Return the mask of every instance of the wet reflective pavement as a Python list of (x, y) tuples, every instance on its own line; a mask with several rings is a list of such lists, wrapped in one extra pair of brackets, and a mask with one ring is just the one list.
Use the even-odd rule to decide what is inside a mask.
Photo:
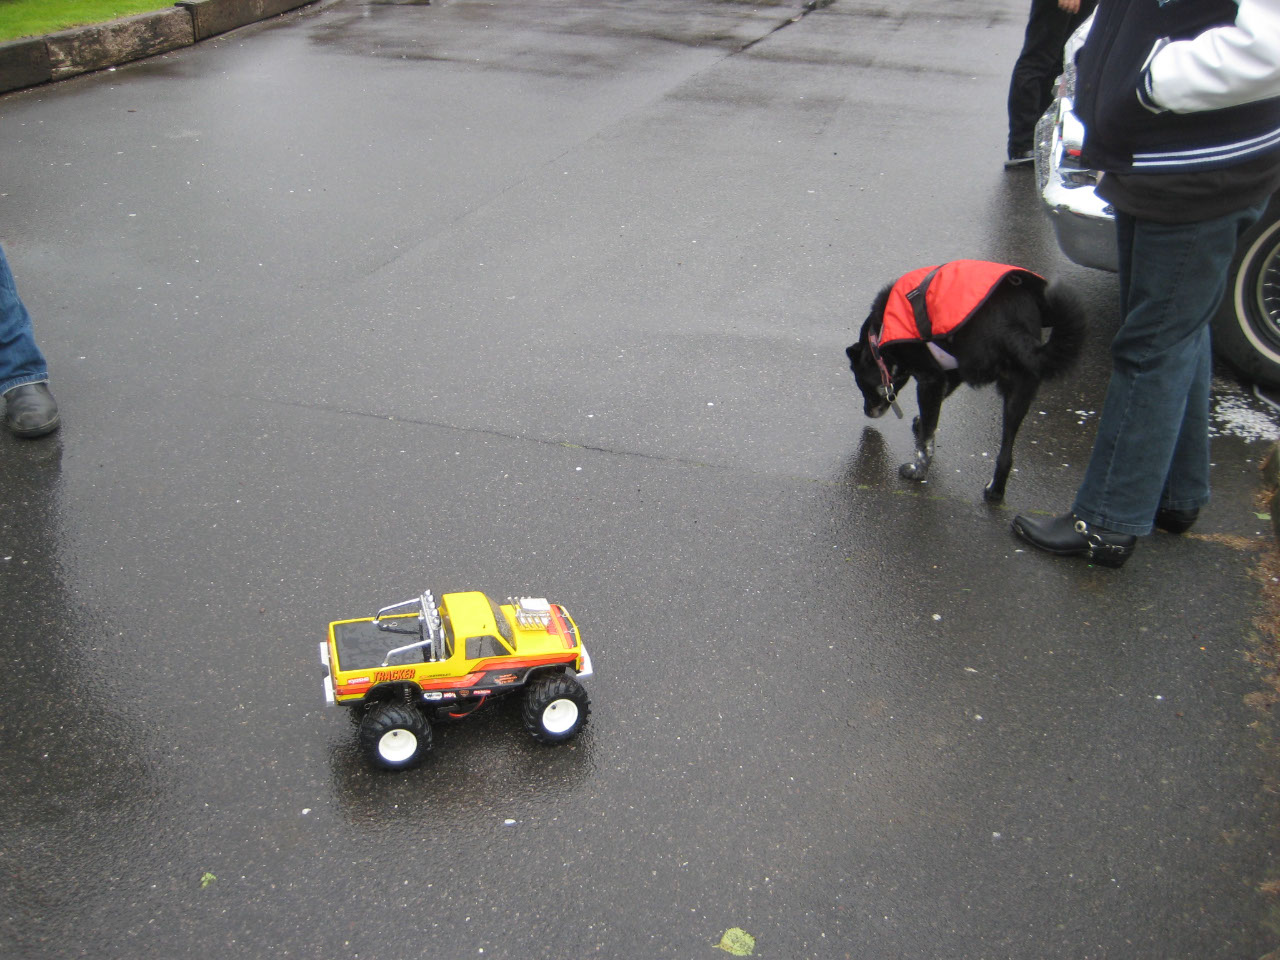
[[(5, 693), (0, 713), (0, 954), (7, 958), (350, 957), (711, 957), (726, 928), (743, 927), (763, 958), (1254, 958), (1277, 946), (1259, 884), (1275, 877), (1270, 722), (1245, 702), (1264, 682), (1248, 661), (1257, 613), (1257, 463), (1275, 419), (1223, 375), (1213, 503), (1191, 537), (1152, 536), (1119, 573), (1025, 553), (1007, 529), (1013, 510), (1065, 508), (1084, 465), (1104, 390), (1116, 282), (1062, 260), (1023, 173), (1002, 170), (1004, 92), (1026, 11), (1011, 0), (818, 7), (687, 0), (370, 3), (337, 1), (120, 70), (0, 97), (0, 233), (49, 359), (66, 426), (47, 442), (0, 441), (0, 555)], [(516, 704), (492, 704), (464, 723), (439, 729), (429, 763), (405, 775), (373, 772), (355, 752), (355, 724), (323, 703), (316, 647), (328, 620), (366, 614), (427, 588), (556, 597), (576, 617), (594, 659), (591, 724), (571, 747), (544, 749), (521, 731)], [(1045, 386), (1020, 437), (1005, 509), (981, 502), (999, 435), (994, 392), (962, 390), (944, 405), (933, 479), (921, 488), (896, 477), (912, 445), (906, 420), (866, 421), (843, 355), (877, 287), (910, 267), (961, 256), (1013, 261), (1078, 284), (1097, 326), (1077, 378)]]

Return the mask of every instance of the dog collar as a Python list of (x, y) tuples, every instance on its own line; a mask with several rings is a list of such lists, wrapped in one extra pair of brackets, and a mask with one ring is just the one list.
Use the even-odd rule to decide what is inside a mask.
[(878, 335), (868, 332), (868, 341), (872, 355), (878, 366), (883, 384), (877, 388), (877, 392), (888, 402), (895, 415), (901, 420), (904, 416), (901, 408), (897, 401), (896, 391), (893, 384), (893, 377), (879, 350), (879, 339)]

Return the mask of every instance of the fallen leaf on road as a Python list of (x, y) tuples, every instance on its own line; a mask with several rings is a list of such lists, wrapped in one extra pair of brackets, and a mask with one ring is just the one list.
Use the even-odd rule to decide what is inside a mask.
[(734, 927), (726, 931), (717, 947), (735, 956), (743, 957), (754, 955), (755, 938), (741, 929)]

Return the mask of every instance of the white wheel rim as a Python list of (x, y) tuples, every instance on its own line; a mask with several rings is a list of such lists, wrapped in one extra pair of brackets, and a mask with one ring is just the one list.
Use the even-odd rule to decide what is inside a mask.
[(578, 705), (572, 700), (567, 698), (559, 698), (548, 704), (544, 709), (542, 716), (542, 722), (545, 729), (552, 734), (562, 734), (571, 730), (578, 721), (579, 713)]
[(418, 746), (418, 738), (411, 732), (404, 729), (394, 729), (387, 732), (379, 739), (377, 748), (380, 756), (389, 763), (401, 763), (412, 757)]
[[(1264, 323), (1276, 326), (1276, 321), (1263, 298), (1263, 283), (1271, 272), (1270, 268), (1275, 258), (1269, 255), (1268, 262), (1263, 263), (1251, 290), (1246, 282), (1245, 271), (1240, 271), (1236, 277), (1234, 294), (1236, 321), (1241, 331), (1253, 347), (1273, 362), (1280, 362), (1280, 358), (1274, 346), (1265, 342), (1253, 328), (1246, 318), (1248, 314), (1247, 300), (1252, 299), (1255, 303)], [(1280, 225), (1280, 220), (1260, 234), (1241, 259), (1241, 263), (1247, 262), (1273, 238)]]

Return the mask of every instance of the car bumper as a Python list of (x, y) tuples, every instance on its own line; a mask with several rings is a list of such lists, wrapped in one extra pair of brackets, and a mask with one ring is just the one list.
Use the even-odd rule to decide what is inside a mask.
[(1044, 192), (1044, 202), (1060, 248), (1069, 259), (1079, 265), (1113, 272), (1117, 270), (1117, 244), (1114, 221), (1110, 208), (1087, 187), (1072, 189), (1048, 187)]
[(319, 642), (319, 654), (321, 663), (324, 669), (323, 689), (326, 705), (332, 706), (337, 704), (331, 670), (328, 646), (327, 642)]
[(581, 652), (582, 664), (582, 668), (575, 672), (578, 678), (586, 678), (593, 675), (593, 671), (592, 662), (589, 654), (584, 644)]
[(1059, 247), (1070, 260), (1082, 266), (1115, 272), (1117, 268), (1117, 245), (1114, 223), (1114, 209), (1097, 195), (1092, 185), (1072, 181), (1065, 176), (1062, 165), (1065, 150), (1062, 128), (1069, 125), (1075, 135), (1082, 136), (1082, 129), (1064, 101), (1058, 100), (1050, 107), (1037, 124), (1035, 169), (1041, 200), (1053, 226)]

